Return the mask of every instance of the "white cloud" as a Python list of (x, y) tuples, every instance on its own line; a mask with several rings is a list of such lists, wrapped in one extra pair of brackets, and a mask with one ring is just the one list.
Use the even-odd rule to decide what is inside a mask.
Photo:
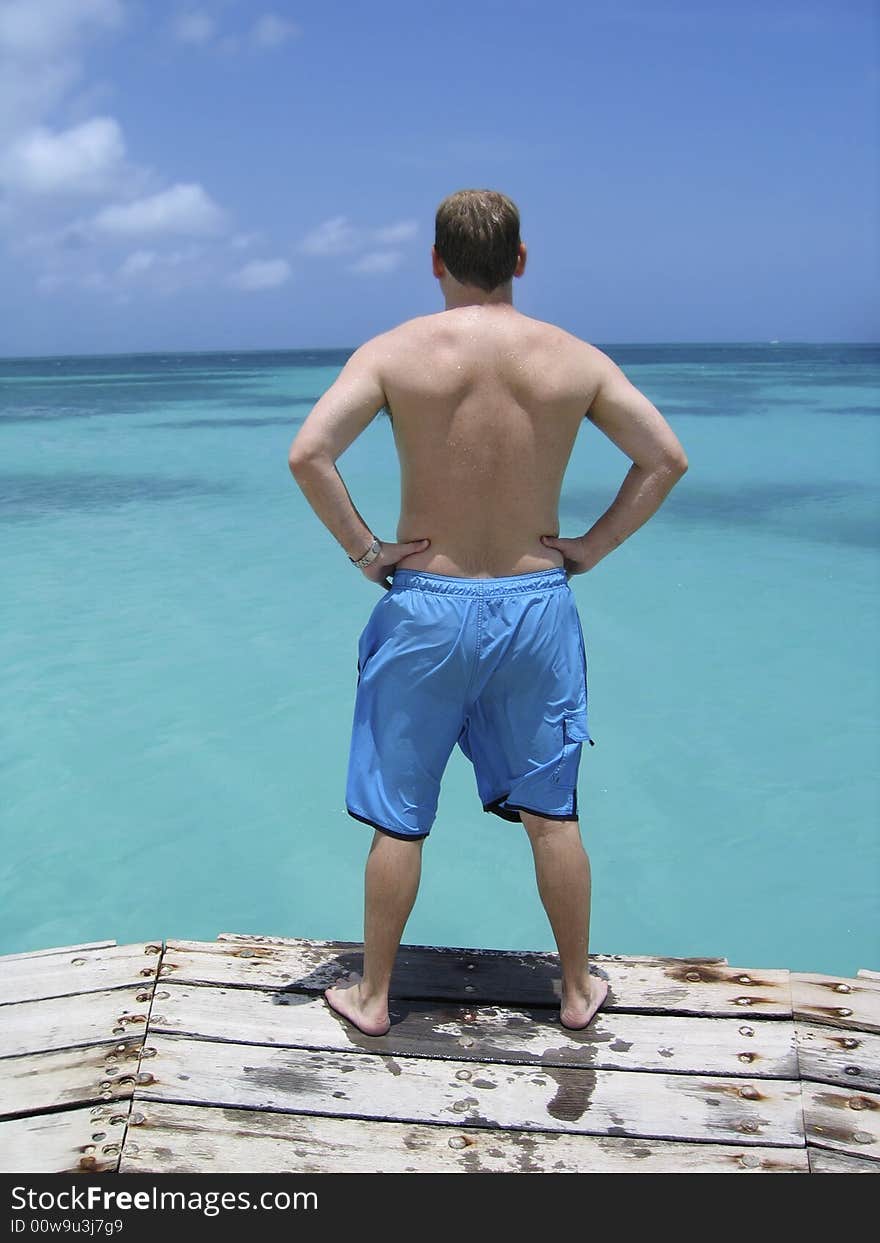
[(361, 274), (372, 274), (389, 272), (398, 267), (403, 258), (402, 252), (397, 251), (374, 251), (366, 254), (350, 267), (350, 271)]
[(19, 136), (23, 130), (42, 121), (81, 75), (81, 45), (87, 37), (99, 31), (118, 27), (124, 19), (124, 10), (118, 0), (0, 0), (0, 142)]
[(230, 238), (230, 246), (235, 250), (245, 249), (253, 245), (260, 240), (262, 235), (258, 232), (252, 232), (248, 233), (238, 233)]
[(120, 172), (125, 152), (125, 145), (120, 127), (113, 117), (97, 117), (66, 130), (54, 132), (44, 126), (34, 127), (13, 142), (5, 153), (0, 153), (0, 185), (40, 195), (99, 193), (108, 189)]
[(123, 8), (118, 0), (4, 0), (0, 5), (0, 50), (20, 55), (42, 57), (66, 50), (70, 42), (81, 36), (89, 25), (116, 26), (123, 20)]
[(299, 250), (306, 254), (318, 256), (338, 255), (355, 249), (358, 242), (358, 233), (343, 214), (326, 220), (309, 233), (299, 244)]
[(285, 259), (273, 259), (275, 260), (254, 261), (245, 265), (230, 276), (229, 283), (242, 290), (255, 291), (278, 287), (283, 284), (290, 278), (291, 272), (290, 266)]
[(295, 23), (271, 13), (261, 16), (254, 25), (251, 32), (251, 40), (255, 46), (265, 49), (275, 48), (285, 42), (292, 37), (300, 34), (300, 29)]
[(392, 225), (375, 230), (372, 235), (376, 242), (382, 245), (394, 245), (415, 237), (418, 232), (418, 223), (414, 220), (404, 220)]
[(203, 46), (212, 40), (216, 31), (216, 26), (213, 18), (203, 10), (194, 10), (178, 15), (172, 25), (172, 31), (176, 39), (183, 43), (199, 46)]
[(198, 235), (216, 233), (223, 230), (225, 214), (198, 183), (178, 183), (164, 191), (123, 204), (111, 205), (97, 214), (93, 222), (95, 228), (104, 233), (121, 236), (144, 236), (160, 234)]
[(138, 250), (129, 255), (119, 268), (119, 275), (125, 279), (141, 274), (154, 266), (157, 259), (156, 251)]

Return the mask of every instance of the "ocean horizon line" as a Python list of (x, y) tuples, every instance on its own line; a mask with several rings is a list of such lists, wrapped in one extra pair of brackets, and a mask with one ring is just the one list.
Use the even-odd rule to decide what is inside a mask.
[[(358, 345), (326, 345), (322, 346), (272, 346), (241, 348), (237, 347), (180, 349), (176, 348), (125, 351), (60, 353), (56, 354), (0, 354), (0, 363), (31, 361), (51, 361), (77, 359), (152, 358), (170, 355), (175, 357), (225, 355), (250, 356), (272, 354), (313, 354), (353, 352)], [(716, 340), (712, 341), (666, 340), (595, 341), (596, 348), (671, 348), (675, 347), (702, 348), (749, 348), (779, 346), (784, 347), (815, 347), (880, 348), (880, 340), (821, 340), (774, 339), (770, 340)]]

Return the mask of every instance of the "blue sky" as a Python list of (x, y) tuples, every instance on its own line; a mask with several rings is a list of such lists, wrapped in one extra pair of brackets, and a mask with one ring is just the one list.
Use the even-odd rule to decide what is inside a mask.
[(877, 341), (879, 336), (878, 7), (869, 0), (701, 0), (544, 0), (464, 0), (313, 4), (220, 0), (0, 0), (0, 355), (166, 350), (349, 347), (411, 316), (443, 309), (430, 264), (434, 211), (446, 193), (469, 186), (499, 188), (518, 202), (530, 261), (513, 294), (520, 309), (597, 342), (680, 341)]

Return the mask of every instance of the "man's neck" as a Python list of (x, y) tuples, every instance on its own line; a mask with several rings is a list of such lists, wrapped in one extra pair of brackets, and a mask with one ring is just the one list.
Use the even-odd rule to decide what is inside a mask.
[(462, 287), (447, 292), (445, 296), (446, 310), (468, 307), (497, 306), (507, 306), (513, 308), (512, 290), (509, 284), (497, 290), (487, 292), (475, 287)]

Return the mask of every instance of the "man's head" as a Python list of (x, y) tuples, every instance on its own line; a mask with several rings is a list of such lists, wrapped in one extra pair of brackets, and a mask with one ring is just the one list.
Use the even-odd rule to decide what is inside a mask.
[(473, 290), (475, 301), (483, 301), (481, 295), (500, 294), (502, 298), (513, 277), (521, 275), (525, 264), (526, 250), (520, 239), (520, 221), (518, 209), (511, 199), (498, 191), (466, 189), (458, 191), (444, 199), (437, 209), (435, 224), (435, 242), (432, 250), (434, 275), (439, 279), (448, 303), (461, 301), (459, 296)]

